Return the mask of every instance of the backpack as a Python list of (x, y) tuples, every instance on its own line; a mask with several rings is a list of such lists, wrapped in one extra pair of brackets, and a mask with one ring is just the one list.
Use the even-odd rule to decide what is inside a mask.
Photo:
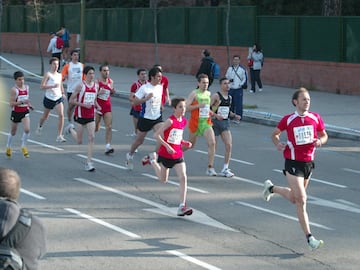
[(23, 209), (20, 209), (20, 213), (16, 223), (9, 233), (1, 239), (0, 244), (0, 270), (22, 270), (26, 269), (24, 262), (20, 255), (16, 249), (19, 243), (21, 243), (26, 236), (30, 230), (32, 221), (32, 217), (30, 213)]
[(61, 37), (57, 37), (56, 42), (56, 48), (58, 49), (62, 49), (64, 46), (64, 42), (62, 38)]
[(216, 62), (212, 62), (211, 67), (211, 74), (214, 79), (219, 79), (220, 75), (220, 67)]

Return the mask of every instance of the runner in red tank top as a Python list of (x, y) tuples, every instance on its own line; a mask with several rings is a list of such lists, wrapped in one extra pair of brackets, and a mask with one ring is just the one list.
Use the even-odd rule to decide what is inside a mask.
[(94, 81), (95, 73), (95, 69), (91, 66), (86, 66), (83, 72), (85, 76), (85, 80), (80, 84), (76, 87), (73, 93), (70, 98), (70, 103), (75, 105), (74, 117), (74, 121), (77, 123), (76, 128), (72, 125), (69, 125), (66, 129), (65, 134), (71, 134), (78, 144), (82, 144), (82, 137), (84, 129), (86, 129), (88, 133), (87, 163), (85, 165), (85, 170), (90, 171), (95, 171), (92, 161), (93, 147), (94, 143), (95, 131), (95, 123), (94, 118), (95, 112), (95, 108), (100, 111), (102, 109), (97, 102), (98, 84)]
[(101, 111), (96, 111), (95, 126), (95, 132), (99, 131), (101, 119), (103, 118), (106, 132), (105, 137), (106, 144), (105, 147), (105, 153), (106, 155), (110, 154), (114, 152), (114, 150), (111, 146), (112, 132), (112, 114), (111, 95), (115, 93), (114, 85), (113, 81), (109, 76), (109, 65), (101, 65), (99, 69), (101, 77), (98, 80), (99, 88), (99, 92), (97, 97), (97, 101), (101, 108)]
[[(274, 193), (278, 193), (296, 205), (297, 209), (298, 220), (305, 235), (309, 246), (313, 250), (319, 248), (323, 245), (323, 241), (315, 239), (310, 230), (309, 219), (306, 207), (306, 200), (307, 196), (306, 191), (314, 166), (315, 148), (320, 147), (327, 142), (328, 136), (326, 132), (324, 123), (319, 114), (309, 112), (310, 104), (310, 94), (305, 88), (301, 88), (293, 94), (292, 102), (296, 109), (295, 113), (287, 115), (282, 118), (272, 134), (272, 140), (278, 150), (283, 152), (285, 160), (285, 168), (283, 171), (287, 178), (289, 187), (276, 186), (269, 180), (264, 181), (263, 197), (268, 202)], [(285, 130), (287, 134), (287, 143), (280, 142), (280, 136)]]
[(176, 215), (180, 216), (191, 215), (193, 211), (192, 208), (186, 206), (187, 181), (186, 166), (183, 156), (183, 152), (182, 147), (189, 148), (191, 147), (191, 142), (183, 140), (183, 131), (186, 125), (187, 121), (184, 115), (186, 110), (185, 99), (183, 98), (174, 98), (171, 103), (174, 110), (174, 113), (167, 119), (162, 127), (155, 133), (155, 137), (161, 145), (158, 151), (158, 158), (156, 161), (156, 153), (154, 152), (149, 155), (144, 157), (142, 161), (143, 165), (151, 164), (154, 169), (156, 174), (161, 182), (166, 183), (168, 180), (169, 170), (174, 167), (179, 178), (180, 186), (180, 204)]
[(11, 147), (13, 138), (16, 135), (18, 123), (23, 123), (24, 131), (22, 138), (22, 144), (21, 146), (24, 157), (28, 158), (29, 156), (27, 145), (27, 141), (29, 137), (30, 133), (30, 127), (29, 108), (33, 109), (29, 99), (29, 86), (25, 85), (24, 74), (20, 71), (16, 71), (13, 76), (15, 81), (15, 86), (11, 87), (10, 100), (10, 106), (12, 107), (11, 118), (11, 130), (8, 136), (6, 150), (6, 155), (9, 159), (12, 155), (12, 151)]

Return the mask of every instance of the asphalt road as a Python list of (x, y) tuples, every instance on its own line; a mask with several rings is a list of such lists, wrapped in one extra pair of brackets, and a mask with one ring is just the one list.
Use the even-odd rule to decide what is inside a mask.
[[(104, 129), (96, 134), (94, 157), (95, 173), (84, 171), (86, 145), (77, 146), (69, 136), (66, 143), (55, 143), (57, 119), (54, 113), (45, 124), (41, 138), (34, 134), (42, 109), (42, 93), (38, 84), (30, 83), (31, 99), (35, 109), (31, 114), (32, 135), (29, 144), (30, 159), (23, 158), (20, 150), (21, 126), (13, 143), (14, 149), (13, 159), (9, 160), (4, 155), (0, 156), (0, 165), (16, 169), (23, 179), (20, 203), (42, 218), (48, 230), (48, 254), (41, 264), (43, 270), (72, 269), (293, 269), (355, 269), (360, 262), (359, 256), (360, 190), (358, 185), (360, 148), (357, 142), (330, 138), (328, 145), (318, 149), (316, 167), (308, 192), (308, 209), (313, 235), (325, 241), (325, 247), (314, 252), (309, 251), (297, 220), (294, 206), (280, 197), (275, 197), (267, 204), (261, 197), (263, 180), (270, 178), (276, 184), (285, 184), (285, 178), (281, 173), (283, 162), (281, 153), (277, 152), (270, 139), (271, 127), (248, 123), (232, 126), (233, 141), (233, 154), (230, 167), (237, 175), (231, 179), (204, 176), (207, 163), (206, 144), (200, 137), (195, 149), (185, 152), (188, 172), (188, 204), (195, 209), (192, 216), (180, 218), (176, 216), (179, 194), (175, 172), (171, 172), (169, 184), (162, 184), (155, 179), (155, 174), (150, 166), (144, 168), (140, 163), (141, 157), (154, 149), (154, 142), (151, 132), (136, 155), (134, 171), (130, 172), (124, 168), (125, 155), (132, 140), (132, 126), (127, 100), (113, 98), (113, 144), (115, 151), (113, 156), (104, 156)], [(6, 98), (2, 97), (0, 106), (4, 107), (1, 115), (0, 136), (1, 149), (5, 152), (6, 135), (9, 130), (9, 109)], [(217, 172), (222, 169), (224, 148), (219, 142), (215, 166)], [(5, 89), (9, 89), (14, 81), (10, 79), (4, 79)], [(166, 108), (167, 115), (172, 111)]]

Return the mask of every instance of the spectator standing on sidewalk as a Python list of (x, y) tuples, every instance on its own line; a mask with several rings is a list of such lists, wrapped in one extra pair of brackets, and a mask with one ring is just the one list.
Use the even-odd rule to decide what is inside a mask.
[(158, 157), (155, 151), (142, 159), (142, 164), (145, 165), (150, 164), (154, 169), (157, 176), (162, 183), (167, 183), (170, 169), (174, 168), (179, 178), (180, 198), (180, 202), (177, 214), (179, 216), (191, 215), (193, 211), (191, 208), (186, 205), (187, 185), (186, 165), (184, 160), (182, 147), (191, 148), (191, 143), (183, 140), (183, 131), (186, 125), (187, 121), (184, 115), (186, 111), (185, 98), (174, 98), (171, 103), (174, 111), (173, 113), (156, 132), (154, 136), (160, 144), (160, 147), (158, 151)]
[(202, 74), (206, 74), (208, 77), (209, 83), (208, 87), (210, 87), (212, 84), (214, 79), (212, 70), (212, 66), (214, 62), (213, 56), (212, 58), (210, 55), (210, 51), (209, 51), (206, 49), (202, 51), (202, 55), (203, 57), (201, 61), (201, 64), (196, 74), (196, 78), (198, 79), (199, 75)]
[[(298, 220), (307, 240), (309, 247), (313, 250), (321, 247), (323, 244), (323, 240), (317, 240), (311, 233), (308, 214), (306, 208), (307, 195), (306, 192), (311, 176), (313, 170), (315, 166), (314, 161), (316, 148), (321, 146), (327, 142), (328, 138), (323, 120), (320, 115), (309, 111), (310, 107), (310, 94), (305, 88), (301, 88), (293, 94), (292, 103), (296, 108), (295, 112), (287, 115), (282, 118), (273, 132), (271, 137), (274, 144), (278, 150), (283, 152), (285, 163), (283, 172), (286, 176), (289, 187), (284, 187), (275, 185), (269, 180), (265, 180), (263, 195), (265, 200), (269, 201), (272, 196), (277, 193), (296, 205)], [(280, 142), (280, 136), (285, 130), (287, 134), (287, 142)]]
[(61, 37), (64, 43), (62, 54), (61, 66), (64, 66), (69, 60), (69, 55), (70, 40), (71, 38), (69, 30), (64, 26), (61, 26), (60, 30), (55, 33), (60, 37)]
[(231, 117), (238, 121), (241, 119), (241, 116), (231, 110), (233, 99), (229, 94), (229, 87), (230, 81), (225, 77), (220, 79), (220, 91), (219, 91), (211, 96), (211, 108), (214, 113), (212, 117), (213, 128), (216, 140), (220, 136), (225, 146), (224, 164), (223, 168), (220, 173), (221, 176), (228, 177), (233, 177), (234, 173), (229, 169), (229, 164), (231, 156), (232, 150), (232, 135), (230, 129), (229, 117)]
[[(242, 118), (243, 114), (243, 89), (247, 89), (247, 75), (246, 68), (240, 64), (240, 55), (233, 55), (233, 65), (228, 68), (225, 76), (229, 80), (230, 84), (230, 89), (229, 93), (232, 98), (231, 109), (234, 112)], [(240, 121), (236, 119), (232, 120), (238, 124)]]
[(10, 98), (10, 105), (12, 109), (10, 118), (12, 122), (11, 126), (11, 130), (8, 136), (6, 148), (6, 156), (11, 159), (12, 153), (12, 141), (17, 131), (17, 127), (19, 123), (22, 123), (24, 128), (24, 132), (22, 136), (22, 143), (21, 147), (24, 157), (28, 158), (29, 156), (27, 145), (27, 141), (30, 135), (30, 124), (29, 109), (33, 109), (29, 99), (29, 86), (25, 84), (24, 74), (20, 71), (16, 71), (13, 76), (15, 81), (15, 86), (11, 87)]
[(256, 88), (255, 84), (256, 82), (259, 88), (259, 92), (261, 92), (263, 87), (260, 74), (263, 66), (264, 57), (260, 46), (256, 42), (253, 47), (249, 50), (248, 61), (250, 67), (251, 87), (250, 91), (251, 93), (255, 93), (256, 92)]
[[(55, 32), (51, 32), (50, 35), (51, 37), (48, 45), (47, 52), (49, 52), (53, 55), (50, 56), (58, 58), (60, 64), (62, 52), (62, 48), (57, 48), (56, 44), (57, 42), (57, 38), (59, 37)], [(60, 71), (60, 65), (59, 63), (58, 70), (56, 71)]]

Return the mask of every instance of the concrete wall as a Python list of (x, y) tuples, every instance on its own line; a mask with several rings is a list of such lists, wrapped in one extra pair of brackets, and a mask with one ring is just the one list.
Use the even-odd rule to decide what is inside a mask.
[[(228, 65), (227, 52), (227, 48), (222, 46), (181, 45), (177, 44), (158, 44), (158, 61), (155, 60), (155, 48), (153, 44), (147, 43), (135, 43), (100, 41), (86, 41), (86, 62), (93, 63), (99, 63), (108, 62), (109, 64), (127, 67), (143, 67), (148, 68), (157, 62), (162, 65), (165, 72), (191, 74), (195, 74), (200, 64), (201, 56), (201, 52), (205, 47), (209, 50), (221, 67), (222, 74), (224, 74)], [(261, 76), (264, 84), (282, 86), (295, 88), (302, 86), (312, 90), (324, 91), (341, 94), (360, 95), (360, 88), (356, 79), (360, 77), (360, 64), (355, 64), (313, 61), (267, 58), (265, 52), (265, 61)], [(36, 55), (39, 55), (37, 40), (37, 35), (33, 33), (2, 33), (1, 42), (2, 52)], [(242, 64), (246, 65), (246, 60), (248, 49), (241, 47), (229, 47), (230, 57), (234, 54), (240, 54)], [(50, 35), (45, 34), (41, 34), (40, 38), (41, 48), (45, 56)], [(76, 39), (76, 35), (73, 33), (70, 45), (71, 48), (75, 48), (80, 47)]]

